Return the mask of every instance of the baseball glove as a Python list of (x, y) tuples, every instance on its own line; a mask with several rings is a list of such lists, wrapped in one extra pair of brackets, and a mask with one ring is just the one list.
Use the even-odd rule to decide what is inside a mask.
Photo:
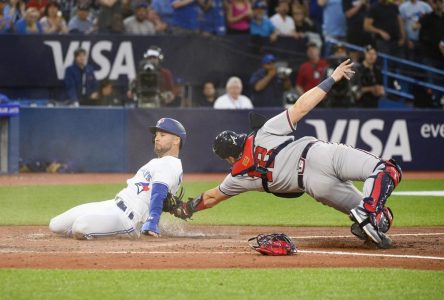
[(255, 250), (264, 255), (276, 256), (294, 255), (297, 251), (296, 245), (294, 243), (286, 234), (280, 233), (274, 233), (272, 234), (261, 234), (248, 240), (250, 247)]
[(182, 207), (183, 203), (182, 199), (184, 195), (183, 187), (182, 187), (179, 192), (175, 195), (169, 192), (166, 197), (163, 204), (163, 211), (174, 215), (176, 211), (179, 207)]

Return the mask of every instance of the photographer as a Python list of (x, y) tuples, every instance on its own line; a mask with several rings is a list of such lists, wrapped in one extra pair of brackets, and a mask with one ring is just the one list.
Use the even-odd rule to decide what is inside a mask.
[[(327, 99), (324, 102), (326, 107), (350, 107), (354, 102), (354, 100), (351, 85), (349, 80), (336, 83), (327, 95)], [(328, 66), (326, 77), (331, 76), (336, 67), (340, 65), (344, 61), (348, 58), (346, 48), (341, 44), (336, 44), (333, 49), (334, 53), (327, 58)]]
[(128, 98), (132, 99), (137, 102), (139, 107), (152, 107), (167, 106), (174, 101), (176, 96), (173, 77), (171, 71), (160, 66), (164, 58), (161, 48), (152, 45), (145, 53), (143, 58), (139, 63), (136, 79), (130, 83), (130, 89), (128, 92)]
[(254, 107), (269, 107), (274, 106), (283, 107), (283, 97), (284, 91), (291, 89), (291, 83), (289, 77), (292, 69), (286, 68), (277, 68), (276, 63), (276, 57), (270, 53), (262, 57), (262, 67), (252, 74), (249, 82), (252, 89), (251, 97)]

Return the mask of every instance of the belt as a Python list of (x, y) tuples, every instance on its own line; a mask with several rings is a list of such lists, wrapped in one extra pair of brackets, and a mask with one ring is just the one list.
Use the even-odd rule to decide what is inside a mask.
[(309, 143), (308, 143), (304, 149), (303, 150), (302, 154), (301, 154), (298, 166), (298, 186), (302, 189), (304, 190), (303, 178), (305, 167), (305, 160), (309, 150), (317, 141), (313, 141)]
[[(122, 198), (119, 198), (117, 196), (116, 201), (117, 201), (116, 203), (117, 207), (119, 207), (122, 211), (126, 213), (128, 208), (124, 202), (123, 200), (118, 200)], [(131, 221), (134, 217), (134, 213), (132, 211), (128, 211), (131, 213), (127, 214), (127, 216)]]

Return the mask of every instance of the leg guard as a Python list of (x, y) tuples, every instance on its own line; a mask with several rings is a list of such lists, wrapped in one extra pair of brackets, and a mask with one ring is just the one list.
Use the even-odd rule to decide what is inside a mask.
[(366, 195), (363, 200), (363, 206), (368, 212), (373, 213), (379, 214), (383, 209), (387, 199), (390, 195), (394, 189), (400, 182), (402, 177), (402, 172), (400, 167), (393, 159), (385, 161), (378, 165), (373, 173), (366, 181), (364, 185), (364, 194)]

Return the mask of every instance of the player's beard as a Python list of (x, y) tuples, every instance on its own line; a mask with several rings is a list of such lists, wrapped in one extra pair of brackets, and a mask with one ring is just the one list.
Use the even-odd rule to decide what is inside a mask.
[(162, 157), (168, 152), (171, 150), (172, 144), (170, 141), (169, 143), (168, 143), (164, 145), (158, 144), (160, 143), (155, 143), (154, 146), (154, 152), (159, 156), (157, 157)]

